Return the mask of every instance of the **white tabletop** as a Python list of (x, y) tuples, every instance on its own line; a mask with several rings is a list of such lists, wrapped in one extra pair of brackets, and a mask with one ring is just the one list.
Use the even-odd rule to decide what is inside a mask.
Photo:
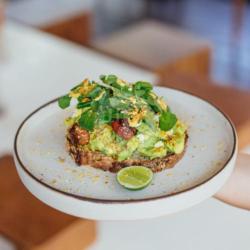
[(194, 207), (179, 213), (155, 219), (141, 221), (119, 222), (99, 222), (99, 235), (95, 244), (88, 250), (104, 250), (108, 249), (131, 250), (216, 250), (250, 250), (250, 212), (231, 207), (212, 198)]
[[(30, 112), (45, 102), (68, 91), (72, 84), (79, 82), (82, 78), (87, 76), (96, 80), (101, 73), (113, 73), (131, 81), (141, 79), (153, 82), (157, 79), (153, 74), (98, 54), (87, 49), (37, 31), (8, 22), (0, 35), (0, 102), (7, 108), (6, 115), (0, 119), (0, 154), (11, 150), (14, 132), (22, 119)], [(228, 206), (213, 199), (209, 200), (195, 207), (174, 215), (146, 221), (126, 222), (100, 222), (99, 227), (99, 234), (96, 244), (90, 249), (95, 250), (117, 249), (121, 250), (125, 249), (148, 250), (154, 249), (195, 250), (220, 250), (224, 249), (229, 250), (237, 249), (246, 250), (250, 249), (250, 212)]]

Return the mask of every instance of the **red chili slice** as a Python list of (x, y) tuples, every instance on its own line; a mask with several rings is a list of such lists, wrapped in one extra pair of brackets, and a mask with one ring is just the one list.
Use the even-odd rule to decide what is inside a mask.
[(136, 129), (129, 126), (127, 119), (118, 119), (120, 120), (116, 120), (111, 123), (113, 130), (120, 136), (126, 140), (128, 140), (134, 136), (136, 132)]

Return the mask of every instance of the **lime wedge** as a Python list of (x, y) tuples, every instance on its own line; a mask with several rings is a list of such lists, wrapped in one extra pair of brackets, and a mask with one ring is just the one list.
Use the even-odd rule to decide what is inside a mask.
[(153, 172), (149, 168), (141, 166), (129, 166), (131, 167), (126, 167), (120, 170), (117, 174), (117, 180), (119, 183), (121, 185), (126, 188), (130, 190), (139, 190), (144, 188), (149, 185), (149, 184), (152, 180), (153, 176)]

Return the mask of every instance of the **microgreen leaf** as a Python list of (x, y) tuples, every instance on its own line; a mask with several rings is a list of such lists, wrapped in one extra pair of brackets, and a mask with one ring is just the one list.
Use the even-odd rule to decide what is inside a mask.
[(100, 123), (110, 123), (112, 120), (112, 110), (110, 109), (106, 109), (108, 110), (105, 110), (100, 113), (99, 112), (98, 118)]
[(71, 98), (69, 95), (65, 95), (61, 97), (58, 99), (58, 104), (60, 108), (65, 109), (70, 106)]
[(99, 95), (99, 94), (102, 89), (102, 88), (98, 86), (93, 89), (88, 93), (88, 97), (92, 98), (93, 99)]
[(81, 102), (84, 98), (84, 96), (82, 94), (77, 98), (78, 102)]
[(130, 117), (126, 114), (122, 113), (115, 110), (113, 110), (112, 115), (112, 117), (114, 120), (127, 118)]
[(98, 100), (99, 105), (102, 106), (107, 107), (105, 106), (109, 105), (109, 94), (106, 92), (102, 97), (100, 100)]
[(152, 85), (150, 83), (142, 81), (140, 81), (136, 82), (133, 86), (133, 88), (134, 94), (141, 97), (145, 95), (151, 91), (152, 89)]
[(173, 128), (177, 121), (176, 115), (170, 112), (163, 112), (160, 117), (159, 120), (159, 125), (160, 129), (165, 130), (163, 131), (167, 131)]
[(140, 97), (145, 95), (147, 92), (146, 91), (142, 89), (143, 90), (134, 90), (135, 95)]
[(81, 118), (80, 116), (79, 123), (80, 127), (90, 131), (93, 130), (95, 124), (96, 118), (96, 114), (91, 110), (87, 110), (86, 112), (82, 113)]
[(139, 81), (134, 84), (134, 89), (136, 90), (140, 90), (151, 91), (153, 87), (152, 86), (149, 82), (141, 81)]
[(154, 111), (160, 113), (158, 112), (162, 112), (162, 110), (160, 106), (157, 102), (153, 97), (149, 95), (147, 95), (143, 96), (143, 97), (150, 106)]
[(155, 129), (156, 127), (156, 121), (154, 119), (154, 115), (156, 114), (152, 113), (154, 112), (148, 111), (144, 117), (143, 119), (146, 124), (149, 125), (150, 128)]
[(99, 102), (97, 101), (92, 101), (91, 104), (91, 108), (94, 112), (95, 111), (97, 110), (99, 106)]
[(100, 78), (103, 82), (104, 83), (111, 86), (116, 89), (120, 90), (121, 91), (125, 94), (132, 93), (129, 89), (129, 86), (122, 82), (122, 80), (118, 79), (118, 77), (114, 75), (109, 75), (105, 76), (104, 75), (100, 76)]
[(118, 110), (124, 110), (128, 108), (129, 107), (129, 103), (125, 102), (125, 101), (115, 97), (111, 97), (110, 99), (109, 97), (109, 102), (111, 107)]
[(86, 107), (90, 107), (92, 102), (88, 101), (90, 102), (81, 102), (77, 104), (77, 109), (85, 108)]
[(124, 87), (120, 90), (122, 95), (124, 95), (126, 97), (132, 96), (133, 94), (133, 92), (128, 88), (130, 87), (126, 86)]
[(103, 82), (109, 85), (111, 85), (115, 84), (117, 80), (117, 76), (113, 75), (109, 75), (105, 76), (106, 75), (101, 75), (100, 78)]

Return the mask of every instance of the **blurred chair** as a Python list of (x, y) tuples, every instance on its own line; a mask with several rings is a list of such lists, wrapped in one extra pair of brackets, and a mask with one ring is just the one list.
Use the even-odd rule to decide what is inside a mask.
[(9, 239), (17, 246), (17, 249), (34, 250), (82, 250), (87, 248), (95, 239), (95, 222), (90, 220), (78, 219), (72, 216), (64, 214), (48, 206), (41, 202), (28, 192), (21, 182), (17, 174), (12, 157), (10, 156), (7, 156), (0, 158), (0, 234)]
[(197, 76), (196, 77), (188, 75), (180, 74), (175, 75), (167, 76), (159, 80), (159, 85), (164, 86), (171, 87), (190, 92), (203, 98), (209, 101), (215, 105), (227, 114), (231, 119), (236, 127), (239, 140), (239, 148), (242, 149), (250, 144), (250, 91), (245, 91), (237, 89), (233, 87), (227, 86), (219, 86), (218, 83), (213, 82), (201, 77)]
[(91, 17), (90, 18), (90, 13), (84, 13), (70, 17), (65, 17), (64, 19), (45, 25), (39, 27), (40, 29), (44, 31), (60, 37), (80, 44), (83, 45), (89, 45), (91, 37), (90, 21)]
[(25, 0), (19, 1), (9, 2), (7, 6), (6, 12), (7, 18), (17, 21), (21, 23), (35, 27), (44, 31), (71, 41), (78, 43), (82, 45), (88, 45), (90, 41), (91, 37), (91, 13), (88, 1), (74, 0), (69, 1), (63, 0), (52, 0), (54, 1), (46, 0)]
[(210, 73), (210, 55), (211, 53), (210, 46), (207, 41), (193, 36), (176, 28), (153, 21), (144, 21), (132, 27), (115, 33), (111, 36), (94, 41), (92, 46), (99, 51), (144, 68), (154, 72), (162, 77), (176, 72), (180, 72), (208, 77)]

